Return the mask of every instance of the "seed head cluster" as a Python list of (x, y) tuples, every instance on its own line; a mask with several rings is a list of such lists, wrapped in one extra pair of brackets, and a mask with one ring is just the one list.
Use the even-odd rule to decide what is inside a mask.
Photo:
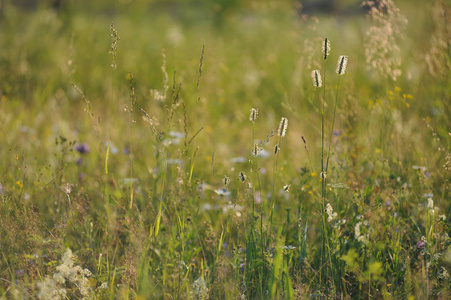
[(367, 66), (377, 71), (382, 75), (396, 81), (401, 74), (401, 66), (400, 49), (397, 45), (397, 39), (401, 37), (407, 24), (407, 19), (401, 13), (399, 9), (392, 0), (381, 0), (377, 1), (365, 1), (361, 4), (370, 8), (369, 17), (372, 21), (372, 25), (365, 34), (365, 40), (364, 44), (366, 57)]

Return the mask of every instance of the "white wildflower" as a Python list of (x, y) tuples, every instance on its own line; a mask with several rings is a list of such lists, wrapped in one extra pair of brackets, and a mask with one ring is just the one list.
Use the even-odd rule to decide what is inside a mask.
[(76, 287), (82, 298), (88, 298), (93, 295), (90, 287), (88, 277), (92, 276), (92, 274), (88, 269), (84, 269), (80, 266), (74, 266), (74, 256), (71, 250), (67, 249), (63, 256), (61, 265), (56, 267), (56, 273), (51, 277), (46, 277), (43, 282), (39, 282), (37, 286), (39, 290), (37, 294), (38, 299), (59, 299), (66, 298), (67, 291), (66, 288), (66, 284), (70, 284), (71, 287)]
[(327, 222), (331, 222), (337, 218), (337, 213), (333, 211), (333, 209), (331, 205), (329, 204), (331, 203), (327, 203), (326, 208), (326, 212), (328, 216)]
[(208, 299), (208, 289), (206, 285), (205, 279), (203, 277), (200, 277), (196, 280), (195, 280), (191, 287), (190, 293), (191, 299)]
[(434, 203), (432, 198), (428, 198), (427, 201), (427, 208), (432, 209), (434, 208)]

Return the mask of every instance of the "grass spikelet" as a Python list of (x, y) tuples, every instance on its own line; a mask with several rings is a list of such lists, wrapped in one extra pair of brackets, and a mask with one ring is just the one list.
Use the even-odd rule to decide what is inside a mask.
[(240, 172), (238, 177), (240, 181), (244, 183), (246, 179), (246, 176), (244, 172)]
[(341, 55), (338, 60), (336, 71), (337, 74), (339, 75), (343, 75), (345, 73), (347, 65), (348, 57), (344, 55)]
[(322, 82), (321, 75), (319, 70), (313, 70), (311, 74), (312, 75), (313, 85), (314, 87), (318, 88), (322, 87)]
[(288, 121), (287, 118), (283, 117), (282, 118), (279, 124), (279, 126), (277, 131), (277, 135), (281, 137), (284, 137), (286, 134), (287, 129), (288, 125)]
[(253, 123), (255, 123), (256, 119), (257, 121), (258, 115), (258, 109), (252, 108), (250, 113), (249, 120)]
[(323, 59), (326, 60), (329, 55), (330, 51), (330, 42), (327, 37), (326, 39), (325, 37), (324, 43), (323, 41), (322, 47)]

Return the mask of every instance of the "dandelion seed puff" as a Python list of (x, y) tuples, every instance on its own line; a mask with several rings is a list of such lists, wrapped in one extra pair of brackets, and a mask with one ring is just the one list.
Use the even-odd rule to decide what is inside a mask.
[(253, 123), (255, 123), (255, 122), (258, 117), (258, 109), (252, 108), (250, 114), (249, 120)]
[(324, 60), (326, 60), (330, 52), (330, 42), (326, 37), (325, 39), (322, 46), (322, 51), (324, 56), (323, 57)]
[(343, 75), (345, 73), (347, 65), (348, 57), (344, 55), (341, 55), (338, 60), (336, 72), (339, 75)]
[(287, 118), (282, 117), (282, 118), (279, 124), (278, 130), (277, 132), (278, 136), (284, 137), (286, 135), (287, 125), (288, 127), (288, 122)]
[(322, 86), (322, 82), (321, 75), (319, 71), (320, 70), (313, 70), (312, 73), (312, 78), (314, 87), (318, 88)]

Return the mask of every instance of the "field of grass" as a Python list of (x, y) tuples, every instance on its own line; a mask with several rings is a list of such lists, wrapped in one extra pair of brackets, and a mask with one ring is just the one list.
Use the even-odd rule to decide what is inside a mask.
[[(449, 299), (451, 295), (451, 201), (451, 83), (450, 76), (451, 6), (447, 0), (381, 1), (382, 6), (365, 14), (303, 15), (294, 1), (105, 1), (64, 1), (58, 10), (42, 1), (32, 9), (0, 0), (0, 298), (7, 299)], [(340, 1), (344, 6), (355, 1)]]

